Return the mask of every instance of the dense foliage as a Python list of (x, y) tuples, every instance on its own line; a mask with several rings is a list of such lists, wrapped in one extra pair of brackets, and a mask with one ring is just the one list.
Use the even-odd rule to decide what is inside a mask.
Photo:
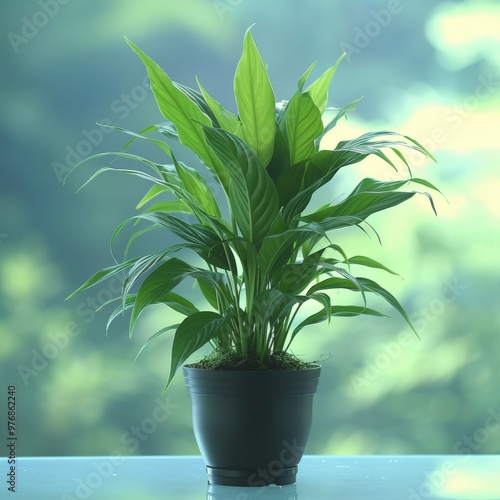
[[(234, 87), (238, 116), (223, 108), (201, 85), (195, 90), (174, 82), (143, 52), (131, 42), (127, 41), (145, 65), (160, 112), (167, 121), (136, 133), (113, 127), (133, 136), (122, 152), (97, 154), (91, 157), (116, 156), (138, 162), (144, 166), (143, 170), (117, 169), (106, 165), (89, 179), (114, 169), (150, 181), (152, 186), (138, 206), (148, 206), (144, 212), (125, 221), (118, 227), (112, 239), (130, 222), (146, 221), (151, 225), (132, 234), (129, 244), (150, 229), (163, 228), (180, 237), (184, 243), (169, 246), (154, 253), (126, 260), (96, 273), (76, 293), (118, 274), (125, 273), (121, 298), (107, 325), (125, 310), (131, 309), (130, 336), (143, 310), (153, 304), (163, 303), (186, 317), (181, 323), (167, 326), (152, 336), (150, 340), (175, 329), (168, 386), (177, 370), (189, 356), (209, 342), (214, 346), (234, 349), (242, 357), (262, 361), (272, 353), (286, 351), (297, 334), (306, 326), (330, 320), (332, 316), (383, 315), (367, 305), (366, 294), (372, 293), (382, 297), (401, 314), (416, 333), (409, 317), (396, 298), (387, 290), (374, 281), (359, 275), (354, 269), (364, 266), (394, 273), (378, 261), (363, 255), (348, 256), (331, 233), (354, 225), (365, 231), (376, 231), (365, 221), (370, 215), (396, 206), (412, 198), (418, 191), (401, 189), (410, 184), (436, 189), (429, 181), (413, 177), (402, 149), (413, 149), (424, 155), (432, 155), (415, 140), (389, 131), (370, 132), (348, 141), (340, 141), (333, 150), (321, 150), (321, 140), (354, 107), (355, 101), (336, 111), (328, 122), (323, 122), (330, 82), (342, 58), (306, 88), (314, 64), (299, 78), (297, 90), (289, 100), (277, 103), (264, 63), (248, 29), (234, 79)], [(315, 210), (309, 208), (312, 197), (321, 187), (332, 181), (341, 169), (360, 162), (374, 154), (395, 169), (398, 162), (409, 171), (409, 179), (392, 181), (364, 178), (343, 200), (329, 203)], [(177, 160), (167, 142), (149, 137), (151, 132), (159, 132), (191, 149), (210, 172), (211, 182), (197, 170)], [(172, 163), (162, 164), (124, 151), (138, 138), (147, 140), (166, 155)], [(196, 281), (209, 307), (200, 311), (190, 300), (174, 291), (175, 287), (188, 278)], [(357, 305), (332, 304), (330, 291), (340, 289), (357, 292), (362, 300)], [(173, 255), (181, 249), (190, 249), (207, 264), (202, 267)], [(301, 316), (301, 307), (311, 300), (320, 306), (313, 314)]]

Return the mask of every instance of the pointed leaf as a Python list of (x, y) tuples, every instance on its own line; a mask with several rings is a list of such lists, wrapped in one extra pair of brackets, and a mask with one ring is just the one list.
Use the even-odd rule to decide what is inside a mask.
[(334, 66), (325, 71), (325, 73), (309, 86), (306, 90), (307, 93), (309, 93), (313, 101), (319, 110), (322, 115), (326, 107), (328, 96), (328, 91), (332, 78), (338, 67), (340, 63), (346, 54), (344, 52), (337, 61)]
[(174, 164), (178, 175), (184, 185), (186, 190), (198, 201), (203, 209), (208, 215), (220, 218), (221, 214), (218, 205), (208, 184), (198, 171), (179, 162), (173, 157)]
[(264, 166), (268, 165), (273, 153), (275, 130), (275, 96), (267, 72), (249, 29), (245, 34), (243, 51), (235, 73), (234, 88), (239, 117), (243, 125), (242, 134), (244, 140), (256, 154)]
[(157, 268), (147, 276), (139, 288), (132, 312), (130, 323), (129, 334), (132, 335), (136, 323), (140, 315), (146, 307), (157, 302), (163, 296), (170, 291), (182, 281), (191, 270), (192, 272), (194, 268), (178, 258), (172, 258)]
[[(358, 306), (345, 306), (341, 305), (339, 306), (331, 306), (330, 312), (331, 316), (350, 317), (361, 315), (367, 315), (381, 317), (387, 317), (386, 315), (369, 308)], [(328, 316), (324, 309), (309, 316), (298, 325), (293, 331), (290, 337), (289, 346), (297, 334), (305, 327), (323, 322), (327, 320)]]
[(236, 129), (239, 122), (237, 117), (232, 113), (225, 109), (219, 102), (209, 95), (207, 91), (202, 86), (198, 79), (196, 80), (205, 100), (216, 118), (221, 128), (229, 132), (234, 134)]
[[(418, 334), (411, 320), (405, 310), (393, 295), (375, 282), (366, 278), (358, 277), (356, 279), (364, 291), (375, 293), (383, 298), (400, 313), (410, 327), (418, 337)], [(346, 279), (340, 278), (328, 278), (315, 285), (308, 290), (308, 294), (321, 290), (332, 289), (345, 289), (353, 291), (359, 291), (355, 284)]]
[(224, 185), (225, 175), (222, 167), (207, 144), (200, 124), (211, 126), (212, 122), (196, 102), (191, 99), (184, 91), (167, 76), (163, 70), (140, 49), (126, 38), (128, 44), (140, 58), (145, 66), (151, 82), (151, 87), (160, 110), (164, 117), (175, 125), (180, 142), (197, 154), (203, 162), (215, 171)]
[(170, 373), (164, 391), (168, 388), (179, 367), (183, 364), (186, 359), (215, 337), (219, 332), (225, 320), (222, 316), (213, 312), (197, 312), (184, 320), (179, 326), (176, 331), (172, 347), (172, 355)]
[(150, 343), (157, 338), (168, 331), (172, 330), (177, 329), (180, 324), (175, 324), (164, 328), (154, 334), (146, 341), (137, 354), (133, 362), (134, 366), (137, 361), (137, 360), (141, 354)]
[(303, 160), (308, 159), (314, 155), (316, 151), (314, 140), (323, 132), (323, 125), (320, 111), (313, 101), (309, 94), (296, 93), (290, 101), (285, 111), (286, 121), (286, 133), (290, 154), (290, 163), (293, 165)]
[(90, 278), (82, 285), (76, 290), (69, 295), (66, 300), (71, 298), (78, 293), (102, 281), (122, 272), (123, 271), (132, 267), (136, 262), (139, 258), (135, 258), (127, 261), (123, 263), (112, 266), (101, 270), (96, 273)]
[(393, 275), (400, 276), (399, 274), (393, 271), (374, 259), (364, 256), (359, 255), (349, 258), (347, 262), (350, 264), (354, 264), (361, 265), (372, 268), (384, 270), (389, 273)]

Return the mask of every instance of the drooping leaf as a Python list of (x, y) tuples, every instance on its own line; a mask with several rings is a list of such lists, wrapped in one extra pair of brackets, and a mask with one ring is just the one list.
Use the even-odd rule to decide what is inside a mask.
[[(361, 315), (366, 315), (382, 317), (386, 317), (386, 315), (372, 309), (359, 306), (335, 305), (330, 308), (330, 316), (351, 317)], [(308, 326), (326, 321), (328, 318), (327, 312), (323, 309), (309, 316), (293, 329), (288, 345), (289, 346), (299, 332), (304, 328)]]
[(76, 290), (69, 295), (66, 300), (67, 300), (73, 297), (78, 293), (95, 285), (130, 268), (137, 262), (138, 258), (134, 258), (122, 263), (102, 269), (96, 273), (90, 278), (82, 285)]
[(203, 209), (208, 215), (220, 218), (221, 214), (216, 200), (208, 184), (197, 170), (177, 161), (174, 156), (172, 156), (177, 173), (185, 188), (200, 204)]
[(144, 279), (138, 291), (131, 315), (129, 332), (131, 336), (140, 315), (146, 307), (152, 304), (157, 303), (160, 298), (169, 292), (183, 280), (194, 268), (182, 260), (175, 258), (171, 258), (153, 271)]
[(137, 205), (135, 209), (139, 209), (141, 208), (146, 204), (159, 195), (163, 193), (169, 192), (168, 188), (164, 186), (156, 184), (154, 184), (148, 191)]
[[(396, 191), (401, 187), (411, 181), (409, 180), (391, 181), (385, 182), (370, 178), (366, 178), (361, 181), (345, 200), (338, 204), (324, 208), (302, 218), (307, 221), (314, 221), (318, 222), (328, 217), (345, 216), (355, 216), (364, 220), (370, 215), (398, 205), (411, 198), (416, 194), (423, 194), (429, 197), (432, 209), (435, 210), (432, 198), (427, 193)], [(411, 182), (416, 183), (420, 183), (420, 179), (412, 179)]]
[(214, 312), (197, 312), (186, 318), (179, 326), (176, 331), (172, 347), (172, 353), (170, 373), (164, 389), (164, 392), (170, 384), (178, 369), (188, 357), (214, 338), (218, 333), (225, 320), (222, 316)]
[(379, 262), (369, 257), (357, 255), (358, 256), (351, 257), (346, 261), (350, 264), (354, 264), (361, 265), (372, 268), (379, 269), (383, 270), (393, 275), (400, 276), (399, 274), (393, 271)]
[(188, 224), (184, 221), (167, 213), (157, 212), (155, 213), (145, 213), (133, 217), (133, 219), (144, 219), (165, 227), (187, 242), (186, 248), (191, 248), (195, 251), (208, 263), (224, 269), (230, 269), (230, 264), (227, 255), (224, 251), (223, 244), (219, 236), (206, 225), (198, 224)]
[(265, 168), (269, 162), (273, 153), (275, 130), (275, 96), (268, 75), (260, 54), (255, 44), (249, 28), (245, 35), (242, 54), (236, 70), (234, 81), (234, 89), (239, 115), (242, 125), (242, 135), (244, 140), (256, 154)]
[(141, 354), (152, 341), (156, 339), (163, 334), (169, 331), (174, 330), (178, 328), (180, 324), (175, 324), (167, 327), (163, 328), (151, 336), (144, 344), (138, 352), (133, 362), (134, 366)]
[(335, 175), (342, 167), (356, 163), (364, 159), (367, 156), (356, 153), (335, 151), (319, 151), (310, 160), (304, 173), (303, 182), (303, 188), (289, 200), (287, 200), (284, 210), (284, 216), (286, 221), (290, 221), (299, 214), (306, 208), (315, 192), (321, 187), (331, 181)]
[(164, 251), (160, 251), (154, 254), (144, 256), (138, 259), (128, 272), (123, 281), (122, 288), (122, 307), (125, 307), (125, 301), (133, 285), (144, 275), (164, 260), (171, 252), (170, 248)]
[(321, 222), (327, 218), (331, 218), (339, 216), (353, 216), (363, 220), (375, 213), (396, 206), (413, 197), (415, 192), (397, 192), (375, 193), (363, 192), (347, 197), (342, 203), (315, 212), (303, 218), (308, 222)]
[(336, 112), (335, 116), (325, 125), (323, 132), (316, 141), (316, 145), (318, 146), (324, 136), (331, 130), (335, 127), (339, 120), (345, 116), (349, 113), (356, 110), (355, 105), (363, 99), (362, 97), (348, 103), (344, 108), (337, 109), (339, 108), (326, 108), (327, 111), (331, 109), (335, 110)]
[[(388, 291), (375, 282), (369, 279), (361, 277), (357, 277), (356, 280), (361, 286), (363, 290), (374, 293), (385, 299), (388, 303), (398, 311), (410, 327), (418, 337), (418, 334), (410, 318), (398, 300)], [(307, 293), (310, 294), (320, 290), (335, 289), (344, 289), (354, 291), (359, 291), (358, 287), (349, 280), (342, 278), (328, 278), (311, 287)]]

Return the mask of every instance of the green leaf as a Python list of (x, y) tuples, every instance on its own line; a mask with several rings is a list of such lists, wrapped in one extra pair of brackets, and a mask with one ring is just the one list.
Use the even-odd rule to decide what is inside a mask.
[(175, 334), (172, 349), (172, 355), (170, 373), (164, 391), (168, 388), (179, 367), (183, 364), (186, 359), (215, 337), (219, 332), (225, 320), (222, 316), (214, 312), (197, 312), (186, 318), (178, 327)]
[(290, 163), (293, 165), (303, 160), (308, 159), (314, 155), (316, 151), (314, 140), (321, 135), (323, 128), (321, 113), (309, 94), (296, 93), (290, 101), (285, 111), (286, 121), (286, 133), (290, 154)]
[(170, 191), (167, 187), (158, 184), (154, 184), (148, 191), (137, 205), (135, 209), (139, 209), (141, 208), (150, 201), (159, 195)]
[(176, 213), (193, 214), (192, 210), (183, 202), (174, 200), (172, 201), (158, 202), (152, 205), (145, 210), (144, 213), (160, 212), (171, 213)]
[(309, 93), (314, 103), (322, 114), (326, 107), (328, 96), (328, 91), (332, 78), (338, 67), (340, 63), (346, 54), (344, 52), (337, 61), (334, 66), (325, 71), (322, 76), (321, 76), (307, 88), (305, 92)]
[(318, 145), (321, 140), (328, 132), (334, 128), (340, 119), (347, 115), (347, 114), (356, 110), (355, 105), (363, 99), (362, 97), (348, 103), (344, 108), (337, 109), (339, 108), (328, 108), (325, 110), (336, 110), (337, 112), (333, 118), (325, 125), (323, 132), (319, 138), (317, 139), (316, 144)]
[(180, 324), (175, 324), (164, 328), (152, 335), (144, 344), (139, 351), (136, 356), (133, 362), (134, 366), (137, 361), (137, 360), (141, 354), (150, 343), (157, 338), (168, 331), (172, 330), (177, 329)]
[(139, 288), (132, 312), (130, 323), (129, 333), (131, 337), (137, 321), (140, 315), (146, 307), (152, 304), (157, 303), (160, 298), (169, 292), (183, 280), (194, 268), (178, 258), (171, 258), (153, 271), (147, 276)]
[(242, 125), (242, 135), (244, 140), (257, 155), (265, 167), (271, 159), (273, 152), (276, 125), (275, 120), (275, 96), (267, 72), (249, 29), (245, 35), (242, 54), (236, 70), (234, 81), (234, 89), (239, 115)]
[(279, 194), (280, 206), (285, 206), (304, 189), (304, 178), (309, 165), (309, 161), (305, 160), (288, 167), (287, 169), (282, 171), (280, 177), (275, 182), (276, 188)]
[(303, 302), (308, 299), (300, 296), (286, 293), (279, 290), (273, 289), (268, 289), (257, 294), (254, 298), (253, 309), (255, 320), (257, 323), (265, 328), (264, 325), (268, 324), (271, 329), (276, 322), (288, 315), (292, 307)]
[[(347, 216), (354, 216), (364, 220), (371, 214), (391, 208), (398, 205), (411, 198), (416, 194), (421, 194), (428, 197), (433, 211), (436, 212), (432, 198), (428, 193), (422, 193), (414, 191), (408, 192), (395, 191), (409, 182), (418, 183), (422, 183), (420, 179), (415, 179), (385, 182), (370, 178), (366, 178), (361, 181), (345, 200), (338, 204), (321, 209), (312, 214), (306, 216), (302, 219), (309, 222), (314, 221), (318, 222), (328, 217)], [(424, 181), (429, 187), (433, 187), (433, 185)]]
[(142, 276), (164, 260), (171, 251), (172, 246), (166, 250), (158, 252), (154, 254), (144, 256), (138, 259), (128, 272), (123, 281), (122, 290), (122, 306), (125, 307), (126, 299), (132, 287)]
[(306, 208), (315, 192), (321, 187), (330, 181), (341, 168), (347, 165), (359, 162), (367, 156), (356, 153), (336, 151), (319, 151), (312, 157), (305, 170), (301, 190), (291, 199), (286, 204), (284, 210), (284, 216), (286, 221), (290, 221), (299, 214)]
[[(357, 281), (364, 291), (375, 293), (383, 298), (393, 307), (399, 312), (416, 335), (420, 338), (411, 320), (406, 312), (399, 302), (392, 294), (375, 282), (369, 279), (361, 277), (356, 277)], [(353, 291), (359, 291), (358, 287), (349, 280), (341, 278), (328, 278), (315, 285), (308, 290), (308, 294), (321, 290), (332, 289), (345, 289)]]
[(210, 306), (219, 311), (219, 304), (218, 299), (219, 295), (218, 292), (218, 288), (214, 284), (203, 279), (198, 279), (197, 281), (203, 296)]
[(202, 269), (197, 269), (192, 272), (189, 275), (197, 281), (204, 296), (211, 306), (219, 310), (226, 310), (230, 302), (235, 298), (229, 289), (224, 275), (218, 272), (214, 272)]
[[(186, 316), (193, 314), (194, 312), (198, 312), (198, 310), (190, 301), (175, 293), (170, 291), (159, 297), (153, 304), (162, 304), (166, 305), (177, 312)], [(106, 333), (107, 335), (111, 324), (117, 317), (121, 315), (127, 310), (133, 307), (137, 296), (137, 294), (129, 294), (124, 302), (111, 313), (108, 319), (106, 327)], [(107, 302), (110, 303), (120, 299), (120, 297), (118, 297)]]
[[(278, 180), (287, 173), (290, 167), (290, 156), (287, 143), (284, 135), (281, 129), (276, 127), (275, 141), (272, 159), (267, 167), (267, 171), (279, 191), (278, 184)], [(280, 202), (280, 207), (285, 204)], [(281, 199), (281, 193), (280, 195), (280, 201)]]
[(175, 234), (183, 239), (188, 243), (187, 248), (191, 248), (195, 251), (209, 264), (225, 269), (230, 269), (230, 264), (224, 250), (222, 241), (218, 235), (207, 225), (195, 224), (188, 224), (181, 219), (161, 212), (155, 213), (146, 213), (135, 216), (131, 219), (144, 219), (167, 228)]
[(196, 80), (205, 100), (216, 118), (221, 128), (229, 132), (234, 134), (236, 130), (237, 126), (239, 122), (238, 118), (232, 113), (227, 110), (216, 100), (208, 94), (208, 93), (202, 86), (198, 79)]
[(97, 272), (82, 285), (76, 290), (69, 295), (66, 300), (70, 299), (78, 293), (93, 286), (98, 283), (102, 282), (102, 281), (122, 272), (125, 270), (130, 268), (137, 262), (138, 258), (134, 258), (120, 264), (105, 268)]
[(383, 270), (393, 275), (400, 276), (399, 274), (393, 271), (374, 259), (364, 256), (357, 255), (346, 260), (347, 263), (361, 265), (372, 268), (379, 269)]
[(301, 262), (291, 263), (278, 268), (276, 272), (271, 275), (271, 280), (272, 286), (286, 293), (294, 294), (299, 293), (306, 288), (317, 275), (318, 265), (325, 248), (308, 256)]
[(190, 99), (197, 104), (200, 109), (209, 117), (214, 125), (215, 126), (219, 125), (216, 118), (207, 102), (205, 100), (203, 95), (197, 91), (191, 88), (181, 84), (177, 82), (173, 82), (173, 85), (181, 91)]
[(203, 127), (209, 144), (226, 168), (231, 180), (228, 192), (234, 217), (243, 236), (258, 246), (266, 235), (279, 209), (278, 195), (275, 187), (269, 175), (255, 154), (237, 137), (220, 129), (215, 129)]
[(190, 193), (200, 204), (200, 205), (207, 214), (221, 219), (221, 214), (218, 205), (208, 184), (198, 171), (179, 162), (173, 157), (174, 164), (178, 175), (185, 187), (186, 191)]
[(199, 105), (195, 102), (168, 77), (163, 70), (140, 49), (125, 37), (128, 44), (140, 58), (145, 66), (151, 82), (151, 87), (160, 111), (166, 119), (171, 121), (176, 127), (180, 142), (192, 150), (202, 161), (216, 172), (224, 185), (225, 177), (223, 168), (214, 156), (212, 151), (206, 142), (205, 136), (200, 125), (212, 126), (212, 120), (201, 110)]
[[(106, 128), (113, 130), (119, 131), (128, 135), (130, 135), (135, 139), (139, 138), (147, 141), (155, 145), (165, 153), (170, 158), (172, 153), (170, 147), (164, 142), (160, 140), (150, 138), (140, 133), (136, 133), (125, 128), (112, 125), (99, 124), (101, 127)], [(128, 148), (129, 143), (127, 143), (122, 150), (123, 151), (127, 146)], [(151, 130), (151, 127), (145, 130)]]
[[(380, 317), (386, 317), (386, 315), (369, 308), (358, 306), (351, 306), (338, 305), (330, 307), (330, 316), (351, 317), (361, 315), (368, 315)], [(329, 317), (326, 311), (323, 309), (309, 316), (300, 323), (293, 331), (290, 337), (288, 347), (299, 332), (304, 328), (308, 326), (326, 321)]]
[(302, 92), (304, 84), (306, 82), (315, 66), (316, 66), (317, 62), (315, 60), (309, 67), (300, 78), (298, 82), (298, 92)]

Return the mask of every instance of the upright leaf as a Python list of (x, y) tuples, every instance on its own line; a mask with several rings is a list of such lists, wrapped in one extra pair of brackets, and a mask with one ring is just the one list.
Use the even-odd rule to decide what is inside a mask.
[(221, 181), (225, 186), (225, 173), (223, 168), (217, 160), (207, 143), (200, 124), (211, 126), (212, 122), (208, 116), (202, 110), (199, 105), (195, 102), (169, 78), (161, 68), (130, 40), (126, 39), (127, 42), (140, 58), (145, 66), (151, 82), (151, 87), (160, 110), (165, 118), (174, 123), (180, 142), (197, 154), (204, 163), (215, 170)]
[(233, 114), (227, 110), (205, 90), (197, 78), (197, 82), (204, 98), (218, 122), (221, 128), (231, 133), (235, 132), (239, 122), (237, 117)]
[(314, 140), (321, 135), (323, 128), (321, 113), (309, 94), (296, 93), (290, 101), (285, 111), (286, 117), (286, 133), (290, 154), (290, 162), (292, 165), (312, 157), (316, 151)]
[(235, 73), (234, 88), (239, 117), (243, 126), (242, 133), (244, 140), (252, 149), (265, 167), (271, 159), (273, 152), (275, 132), (275, 96), (268, 75), (260, 54), (255, 44), (249, 28), (245, 35), (243, 51)]
[(344, 53), (337, 61), (334, 66), (325, 71), (322, 76), (321, 76), (307, 88), (305, 92), (310, 94), (313, 101), (318, 108), (321, 114), (323, 113), (326, 107), (328, 98), (328, 91), (332, 78), (338, 67), (340, 63), (346, 54)]

